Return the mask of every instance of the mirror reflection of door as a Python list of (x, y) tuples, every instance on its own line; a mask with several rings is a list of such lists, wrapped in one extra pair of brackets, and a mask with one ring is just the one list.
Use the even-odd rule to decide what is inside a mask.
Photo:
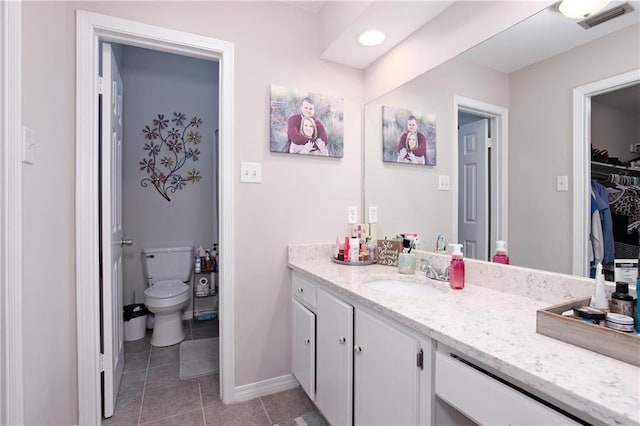
[(463, 245), (464, 257), (482, 260), (488, 260), (490, 255), (490, 199), (490, 166), (489, 119), (475, 114), (459, 111), (458, 116), (458, 180), (459, 184), (458, 197), (458, 242)]

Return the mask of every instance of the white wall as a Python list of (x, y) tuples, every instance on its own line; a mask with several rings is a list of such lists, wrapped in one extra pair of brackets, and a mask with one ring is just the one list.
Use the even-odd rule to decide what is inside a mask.
[(591, 105), (591, 141), (593, 148), (601, 149), (606, 149), (610, 157), (616, 157), (623, 161), (631, 160), (639, 156), (637, 153), (631, 153), (628, 145), (640, 143), (640, 118), (638, 113), (622, 110), (596, 101), (594, 96)]
[[(365, 108), (365, 168), (366, 172), (365, 187), (365, 206), (378, 206), (378, 237), (393, 236), (403, 232), (418, 232), (425, 243), (423, 249), (434, 250), (437, 234), (444, 234), (450, 242), (457, 226), (452, 217), (457, 206), (452, 191), (438, 191), (438, 175), (449, 175), (452, 189), (456, 187), (457, 178), (454, 173), (455, 157), (454, 145), (457, 141), (457, 133), (453, 133), (454, 110), (452, 98), (456, 95), (499, 106), (506, 107), (508, 103), (508, 75), (455, 58), (368, 104)], [(382, 162), (382, 113), (380, 108), (384, 105), (404, 108), (416, 112), (436, 114), (436, 138), (437, 162), (436, 166), (420, 166)]]
[[(282, 3), (204, 2), (187, 3), (151, 2), (25, 2), (23, 32), (24, 123), (37, 131), (36, 164), (24, 171), (24, 274), (25, 424), (72, 424), (78, 421), (77, 399), (74, 199), (75, 183), (75, 9), (77, 8), (235, 42), (235, 168), (242, 161), (262, 162), (263, 183), (259, 185), (234, 183), (235, 341), (236, 387), (290, 373), (290, 284), (286, 263), (287, 243), (331, 241), (345, 229), (346, 205), (362, 205), (362, 71), (318, 60), (318, 24), (311, 13)], [(274, 84), (345, 97), (345, 158), (311, 158), (269, 153), (269, 85)]]
[[(123, 219), (124, 238), (133, 239), (133, 246), (124, 246), (124, 304), (130, 304), (135, 291), (135, 303), (143, 303), (145, 284), (141, 262), (141, 249), (149, 247), (192, 246), (210, 248), (217, 239), (217, 216), (214, 201), (217, 184), (217, 153), (214, 143), (214, 133), (218, 126), (218, 102), (219, 82), (218, 63), (124, 45), (120, 66), (124, 87)], [(187, 149), (197, 148), (200, 153), (197, 162), (187, 158), (185, 165), (178, 172), (184, 177), (194, 168), (201, 172), (202, 179), (199, 183), (188, 182), (184, 188), (167, 194), (172, 201), (165, 200), (147, 180), (147, 187), (142, 187), (141, 180), (150, 176), (140, 169), (140, 160), (150, 158), (143, 148), (146, 141), (142, 129), (147, 125), (153, 128), (152, 121), (161, 113), (170, 121), (175, 112), (184, 112), (189, 120), (196, 115), (204, 121), (199, 128), (190, 127), (190, 131), (198, 131), (203, 138), (198, 145), (187, 144)], [(167, 156), (173, 159), (173, 155), (165, 147), (157, 160), (157, 169), (167, 171), (160, 164), (160, 159)], [(174, 125), (169, 121), (169, 127), (161, 131), (165, 135)]]
[(640, 26), (636, 24), (592, 42), (510, 74), (510, 127), (509, 190), (510, 256), (513, 264), (558, 272), (571, 273), (572, 255), (572, 192), (555, 192), (555, 184), (557, 175), (572, 176), (572, 92), (573, 88), (636, 69), (640, 66)]

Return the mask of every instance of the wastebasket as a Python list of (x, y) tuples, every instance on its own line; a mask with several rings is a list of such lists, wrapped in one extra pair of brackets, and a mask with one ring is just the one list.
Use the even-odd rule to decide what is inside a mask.
[(149, 312), (144, 304), (134, 304), (130, 305), (123, 306), (124, 316), (124, 341), (131, 341), (140, 339), (144, 337), (146, 332), (146, 319)]

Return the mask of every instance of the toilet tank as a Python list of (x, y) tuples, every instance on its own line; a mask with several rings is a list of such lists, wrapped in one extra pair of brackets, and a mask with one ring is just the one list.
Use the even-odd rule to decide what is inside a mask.
[(142, 250), (142, 256), (143, 272), (148, 284), (166, 280), (179, 280), (185, 282), (190, 281), (193, 263), (194, 247), (173, 247), (169, 248), (147, 248)]

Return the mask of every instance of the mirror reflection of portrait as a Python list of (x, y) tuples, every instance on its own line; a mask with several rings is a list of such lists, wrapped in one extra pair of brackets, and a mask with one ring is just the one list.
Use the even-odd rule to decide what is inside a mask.
[(343, 157), (343, 99), (329, 97), (325, 95), (313, 94), (277, 86), (271, 86), (271, 132), (270, 148), (271, 152), (331, 157)]
[(436, 165), (435, 124), (435, 115), (413, 112), (405, 109), (383, 106), (383, 161), (424, 165)]

